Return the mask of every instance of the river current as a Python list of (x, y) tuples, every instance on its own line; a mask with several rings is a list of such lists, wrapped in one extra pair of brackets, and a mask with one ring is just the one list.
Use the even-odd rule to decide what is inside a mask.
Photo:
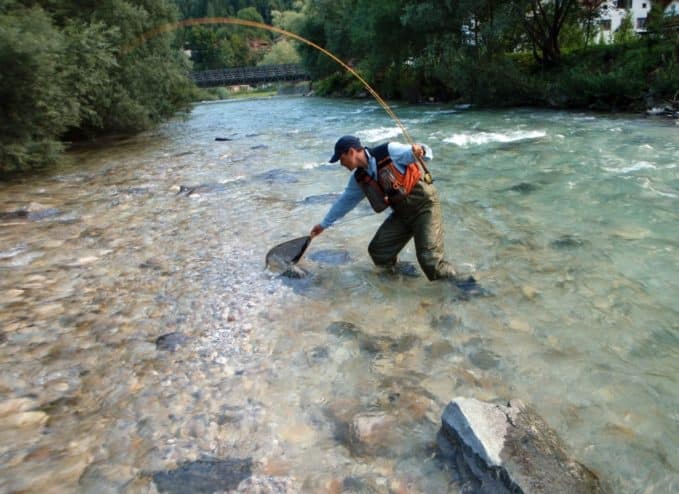
[[(442, 199), (447, 257), (462, 272), (474, 274), (493, 296), (462, 301), (445, 285), (414, 277), (382, 273), (372, 266), (366, 247), (385, 215), (375, 215), (364, 204), (315, 239), (300, 264), (311, 276), (298, 280), (283, 278), (264, 267), (265, 254), (275, 244), (305, 234), (321, 220), (350, 177), (345, 169), (326, 163), (340, 134), (354, 133), (367, 145), (403, 138), (394, 123), (375, 102), (283, 97), (270, 99), (208, 103), (154, 131), (102, 147), (71, 151), (66, 164), (46, 175), (0, 185), (0, 492), (182, 492), (162, 473), (220, 459), (248, 474), (222, 490), (277, 492), (468, 492), (469, 481), (438, 456), (435, 442), (443, 407), (457, 395), (498, 402), (518, 398), (535, 408), (559, 434), (576, 457), (594, 470), (614, 492), (667, 493), (679, 490), (679, 129), (673, 122), (634, 117), (533, 110), (480, 111), (439, 105), (393, 107), (417, 142), (429, 143), (435, 155), (429, 166)], [(416, 262), (411, 242), (400, 259)]]

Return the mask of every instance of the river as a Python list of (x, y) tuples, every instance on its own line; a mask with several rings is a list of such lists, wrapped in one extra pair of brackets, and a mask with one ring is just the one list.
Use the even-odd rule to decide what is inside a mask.
[[(353, 132), (369, 145), (401, 137), (395, 123), (374, 102), (283, 97), (269, 99), (207, 103), (154, 131), (94, 149), (72, 150), (62, 167), (40, 176), (0, 186), (0, 492), (173, 492), (159, 473), (211, 458), (232, 461), (255, 476), (240, 487), (245, 492), (257, 481), (277, 492), (467, 492), (470, 482), (439, 458), (434, 444), (443, 408), (455, 396), (492, 400), (519, 398), (534, 407), (561, 436), (576, 457), (596, 471), (614, 492), (675, 493), (679, 485), (679, 131), (673, 122), (634, 117), (521, 109), (485, 112), (440, 105), (392, 107), (417, 141), (430, 144), (435, 155), (430, 167), (443, 202), (447, 257), (463, 272), (473, 273), (493, 295), (461, 302), (444, 284), (379, 272), (370, 262), (366, 246), (385, 215), (371, 215), (364, 204), (315, 240), (300, 265), (312, 275), (302, 280), (284, 279), (264, 268), (264, 256), (274, 244), (305, 234), (320, 221), (350, 176), (340, 166), (327, 163), (337, 136)], [(360, 441), (354, 426), (364, 420), (378, 425)], [(412, 243), (404, 251), (401, 259), (416, 262)]]

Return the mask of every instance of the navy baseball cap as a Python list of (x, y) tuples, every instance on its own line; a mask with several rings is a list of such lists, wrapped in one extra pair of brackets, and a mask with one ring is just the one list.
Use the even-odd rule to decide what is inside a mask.
[(361, 143), (358, 137), (347, 135), (342, 137), (336, 142), (333, 155), (328, 162), (332, 163), (337, 162), (343, 154), (351, 148), (357, 148), (357, 149), (362, 147)]

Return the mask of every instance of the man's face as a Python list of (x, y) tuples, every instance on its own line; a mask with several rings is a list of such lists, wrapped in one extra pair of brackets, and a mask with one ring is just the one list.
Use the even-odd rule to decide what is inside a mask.
[(340, 156), (340, 161), (341, 165), (348, 169), (350, 172), (357, 168), (366, 165), (365, 153), (361, 150), (351, 148)]

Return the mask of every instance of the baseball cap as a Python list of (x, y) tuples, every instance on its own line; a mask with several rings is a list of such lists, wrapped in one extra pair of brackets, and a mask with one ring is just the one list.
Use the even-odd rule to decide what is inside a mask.
[(342, 137), (336, 142), (333, 155), (328, 162), (332, 163), (337, 162), (340, 158), (340, 156), (351, 148), (361, 148), (362, 146), (359, 138), (351, 135), (347, 135)]

